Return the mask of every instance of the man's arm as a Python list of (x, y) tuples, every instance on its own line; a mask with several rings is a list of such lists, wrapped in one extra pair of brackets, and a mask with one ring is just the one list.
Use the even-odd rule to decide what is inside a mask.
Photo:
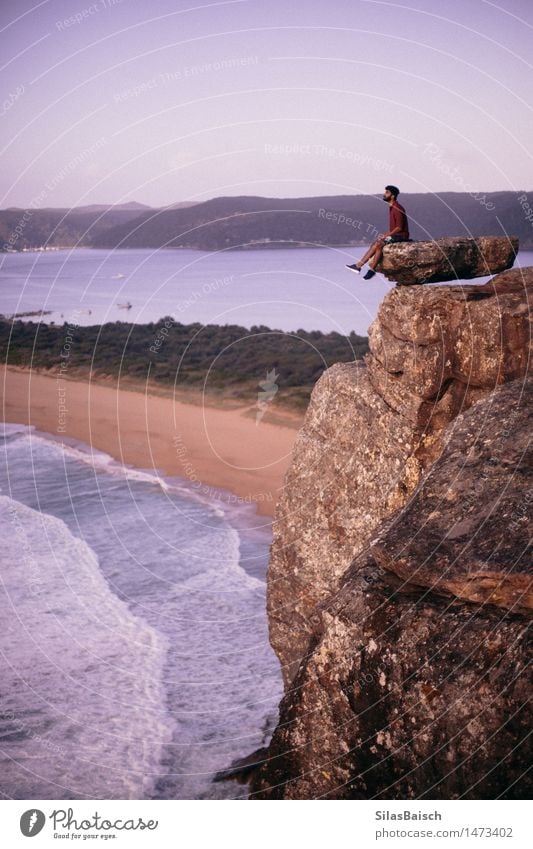
[(389, 236), (396, 235), (396, 234), (401, 232), (402, 228), (398, 225), (393, 228), (393, 229), (386, 233), (380, 234), (379, 239), (383, 239)]
[(394, 207), (392, 207), (390, 211), (391, 213), (391, 223), (395, 225), (387, 232), (379, 235), (379, 239), (384, 239), (389, 236), (395, 235), (403, 231), (403, 215), (400, 210), (399, 210)]
[(391, 236), (401, 232), (402, 231), (401, 227), (397, 225), (391, 230), (387, 233), (383, 234), (383, 237)]
[(390, 223), (394, 225), (394, 226), (391, 230), (389, 235), (394, 235), (397, 233), (403, 233), (408, 231), (407, 217), (403, 208), (398, 208), (400, 207), (396, 206), (392, 208), (392, 215)]

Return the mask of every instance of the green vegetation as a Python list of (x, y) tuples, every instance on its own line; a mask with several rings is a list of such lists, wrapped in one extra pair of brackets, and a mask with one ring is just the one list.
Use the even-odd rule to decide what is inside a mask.
[(59, 376), (72, 377), (90, 373), (93, 377), (110, 376), (122, 379), (126, 377), (149, 382), (153, 385), (199, 388), (210, 394), (254, 403), (260, 390), (259, 384), (268, 378), (277, 385), (276, 403), (302, 408), (306, 406), (313, 386), (324, 370), (336, 362), (348, 362), (362, 358), (368, 349), (367, 339), (352, 332), (350, 336), (298, 329), (293, 334), (259, 325), (249, 329), (235, 325), (180, 324), (168, 316), (157, 322), (143, 325), (117, 322), (88, 327), (0, 320), (0, 352), (4, 363), (51, 370)]

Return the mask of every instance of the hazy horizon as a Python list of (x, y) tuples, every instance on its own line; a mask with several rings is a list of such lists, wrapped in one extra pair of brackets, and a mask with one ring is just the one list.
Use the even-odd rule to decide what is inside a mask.
[[(121, 202), (93, 201), (89, 203), (79, 204), (73, 207), (49, 206), (31, 207), (35, 210), (54, 209), (71, 209), (82, 208), (90, 206), (132, 206), (136, 204), (151, 209), (168, 209), (183, 203), (198, 204), (226, 197), (236, 198), (241, 197), (255, 197), (276, 200), (315, 198), (339, 197), (339, 195), (317, 195), (289, 196), (259, 195), (244, 192), (234, 195), (218, 195), (199, 201), (192, 201), (188, 202), (176, 201), (160, 206), (152, 206), (133, 199)], [(436, 190), (432, 192), (402, 192), (401, 196), (409, 196), (415, 194), (439, 195), (446, 194), (469, 194), (465, 192), (455, 192), (451, 190)], [(351, 196), (355, 197), (380, 197), (381, 192), (360, 193)], [(493, 190), (492, 192), (480, 190), (477, 194), (481, 195), (498, 194), (504, 191), (511, 191), (510, 190)], [(3, 207), (0, 211), (9, 211), (9, 209), (24, 209), (24, 206), (12, 205), (8, 207)], [(533, 189), (526, 189), (521, 187), (511, 190), (517, 192), (533, 193)]]
[(520, 191), (533, 174), (530, 135), (531, 64), (528, 59), (533, 28), (533, 5), (527, 0), (506, 0), (498, 5), (487, 0), (453, 0), (445, 6), (435, 0), (412, 0), (410, 5), (384, 0), (343, 0), (261, 4), (258, 0), (223, 0), (211, 3), (156, 0), (148, 7), (139, 0), (43, 0), (35, 5), (27, 0), (5, 0), (3, 25), (6, 59), (3, 67), (4, 95), (1, 107), (8, 138), (2, 152), (0, 208), (65, 208), (138, 202), (154, 208), (224, 196), (299, 197), (376, 194), (389, 182), (399, 186), (403, 194), (418, 193)]

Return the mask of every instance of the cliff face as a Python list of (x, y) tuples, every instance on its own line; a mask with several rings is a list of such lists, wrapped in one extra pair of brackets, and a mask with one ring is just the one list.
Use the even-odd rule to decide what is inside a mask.
[(532, 453), (530, 439), (533, 378), (508, 383), (456, 418), (445, 433), (443, 454), (424, 476), (406, 509), (392, 516), (369, 547), (353, 559), (337, 592), (316, 608), (308, 620), (311, 632), (307, 655), (281, 704), (280, 720), (265, 762), (252, 784), (252, 798), (529, 798), (531, 791), (525, 776), (532, 754), (526, 743), (530, 727), (527, 626), (533, 605), (531, 590), (531, 503), (533, 499)]
[(526, 376), (530, 353), (533, 276), (532, 268), (503, 272), (484, 285), (399, 287), (389, 291), (369, 332), (370, 353), (365, 364), (338, 364), (327, 370), (315, 386), (303, 426), (294, 445), (293, 460), (277, 507), (268, 577), (268, 608), (271, 642), (280, 659), (288, 687), (307, 652), (312, 630), (311, 622), (316, 606), (338, 589), (340, 580), (355, 556), (364, 551), (383, 522), (407, 502), (425, 472), (441, 453), (444, 430), (458, 415), (502, 384)]

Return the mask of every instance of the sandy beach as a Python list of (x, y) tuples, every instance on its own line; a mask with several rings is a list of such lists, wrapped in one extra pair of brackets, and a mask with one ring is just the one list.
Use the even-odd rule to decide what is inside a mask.
[[(233, 401), (216, 400), (196, 390), (181, 391), (145, 385), (128, 379), (111, 386), (109, 381), (78, 377), (74, 379), (14, 366), (2, 366), (2, 419), (7, 422), (28, 424), (60, 438), (64, 436), (75, 438), (111, 455), (115, 460), (144, 469), (155, 469), (165, 474), (180, 476), (190, 481), (198, 492), (237, 503), (241, 500), (255, 504), (260, 515), (273, 517), (296, 435), (303, 420), (303, 414), (276, 408), (274, 402), (259, 420), (257, 404), (238, 405)], [(230, 490), (226, 495), (211, 487)]]

